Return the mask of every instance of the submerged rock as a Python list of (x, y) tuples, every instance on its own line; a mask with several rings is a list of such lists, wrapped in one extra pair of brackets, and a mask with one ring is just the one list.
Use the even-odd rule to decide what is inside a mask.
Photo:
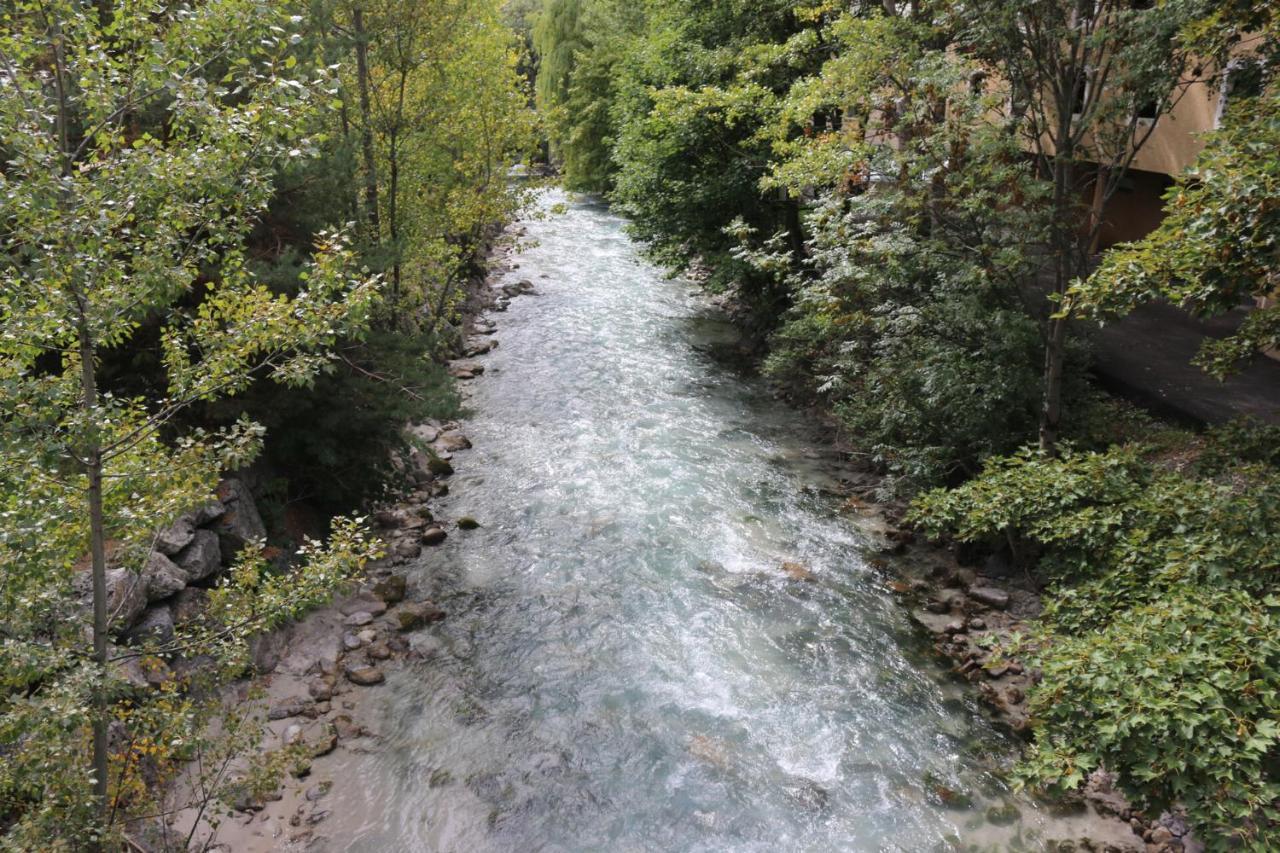
[(816, 576), (808, 567), (801, 563), (792, 561), (788, 561), (781, 564), (782, 571), (792, 580), (811, 582), (816, 580)]
[(430, 602), (404, 603), (393, 613), (400, 631), (409, 631), (427, 624), (443, 620), (447, 613)]
[(829, 794), (826, 789), (811, 779), (799, 779), (791, 784), (784, 786), (784, 790), (789, 799), (799, 806), (807, 811), (818, 812), (825, 810), (829, 801)]

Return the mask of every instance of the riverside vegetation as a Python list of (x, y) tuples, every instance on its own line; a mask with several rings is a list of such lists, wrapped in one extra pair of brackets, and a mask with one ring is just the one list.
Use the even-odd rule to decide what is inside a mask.
[[(357, 518), (307, 524), (300, 500), (316, 515), (351, 510), (379, 492), (406, 419), (450, 415), (458, 406), (440, 357), (461, 345), (457, 314), (466, 281), (476, 273), (487, 231), (522, 203), (505, 174), (533, 146), (535, 124), (519, 63), (519, 46), (492, 0), (269, 3), (246, 0), (133, 3), (18, 2), (0, 10), (0, 598), (0, 828), (5, 849), (113, 849), (142, 843), (170, 780), (194, 765), (204, 769), (195, 798), (202, 809), (229, 795), (225, 763), (257, 742), (252, 720), (215, 719), (211, 690), (251, 668), (249, 640), (320, 602), (378, 552)], [(242, 480), (219, 478), (236, 469), (253, 473), (271, 529), (270, 540)]]
[[(827, 0), (355, 0), (125, 3), (17, 0), (0, 12), (0, 188), (0, 842), (8, 849), (119, 849), (165, 810), (157, 793), (194, 765), (210, 769), (191, 805), (211, 808), (244, 787), (219, 771), (256, 742), (260, 730), (208, 700), (218, 686), (253, 669), (251, 640), (322, 601), (380, 552), (353, 513), (384, 493), (408, 421), (454, 417), (461, 406), (442, 362), (465, 347), (459, 310), (492, 229), (527, 201), (507, 169), (535, 152), (541, 125), (568, 188), (604, 192), (658, 259), (733, 295), (767, 373), (794, 402), (823, 407), (923, 533), (977, 552), (998, 552), (1043, 584), (1047, 609), (1032, 632), (1008, 648), (1037, 674), (1023, 781), (1034, 788), (1075, 789), (1104, 767), (1143, 809), (1182, 809), (1211, 849), (1273, 849), (1280, 841), (1280, 609), (1276, 429), (1237, 424), (1196, 436), (1127, 412), (1088, 384), (1088, 326), (1158, 296), (1208, 314), (1275, 291), (1280, 224), (1280, 32), (1273, 7), (1247, 0), (831, 2)], [(1101, 223), (1082, 216), (1084, 190), (1105, 198), (1119, 191), (1149, 108), (1168, 112), (1183, 82), (1220, 67), (1243, 42), (1258, 55), (1256, 85), (1233, 101), (1195, 167), (1168, 191), (1169, 218), (1148, 239), (1090, 257)], [(1199, 360), (1220, 376), (1280, 339), (1280, 308), (1256, 310), (1236, 335), (1210, 343)], [(268, 523), (249, 510), (252, 480)]]
[[(1204, 844), (1214, 849), (1273, 849), (1280, 841), (1280, 660), (1277, 643), (1279, 541), (1275, 429), (1242, 423), (1196, 436), (1126, 412), (1087, 382), (1089, 325), (1159, 297), (1208, 315), (1275, 291), (1280, 230), (1278, 35), (1274, 8), (1249, 2), (865, 2), (547, 0), (533, 36), (541, 61), (536, 91), (567, 186), (606, 193), (658, 259), (731, 293), (757, 337), (765, 371), (791, 399), (831, 411), (861, 458), (884, 474), (884, 493), (913, 500), (908, 518), (929, 537), (1003, 555), (1044, 585), (1047, 612), (1017, 649), (1040, 679), (1030, 696), (1032, 743), (1019, 775), (1031, 787), (1072, 790), (1105, 767), (1135, 804), (1153, 811), (1183, 807)], [(1225, 67), (1228, 51), (1246, 42), (1255, 53), (1257, 80), (1236, 95), (1197, 163), (1167, 191), (1168, 218), (1149, 238), (1091, 257), (1100, 222), (1089, 218), (1084, 198), (1113, 196), (1146, 135), (1142, 107), (1168, 112), (1189, 80)], [(1199, 361), (1218, 376), (1277, 343), (1277, 308), (1256, 310), (1235, 335), (1208, 343)]]

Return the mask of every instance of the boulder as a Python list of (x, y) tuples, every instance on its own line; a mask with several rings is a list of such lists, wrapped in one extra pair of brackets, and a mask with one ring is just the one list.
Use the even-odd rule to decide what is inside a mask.
[(222, 564), (222, 555), (218, 535), (212, 531), (200, 529), (196, 531), (190, 544), (175, 556), (173, 562), (183, 570), (189, 582), (195, 582), (205, 579), (219, 570)]
[(314, 701), (308, 698), (299, 696), (293, 696), (282, 700), (269, 708), (267, 715), (269, 720), (279, 720), (308, 714), (314, 710)]
[(383, 672), (375, 666), (347, 666), (344, 671), (348, 680), (359, 686), (372, 686), (382, 683), (385, 679)]
[(121, 637), (127, 644), (136, 645), (151, 642), (166, 644), (173, 641), (175, 630), (170, 608), (166, 605), (159, 605), (148, 608), (138, 620)]
[(478, 521), (474, 518), (470, 516), (464, 516), (457, 519), (456, 524), (459, 529), (464, 530), (474, 530), (480, 526)]
[(218, 497), (227, 510), (216, 521), (214, 528), (217, 533), (224, 563), (229, 565), (238, 553), (247, 543), (266, 540), (266, 530), (249, 489), (240, 479), (232, 477), (225, 480), (218, 487)]
[[(140, 575), (125, 568), (109, 568), (105, 573), (106, 607), (109, 627), (112, 632), (118, 634), (126, 630), (136, 622), (146, 608), (147, 602), (145, 582)], [(85, 570), (77, 577), (75, 587), (83, 608), (91, 621), (93, 606), (92, 570)]]
[(406, 538), (396, 540), (391, 549), (392, 554), (401, 558), (410, 559), (418, 557), (422, 550), (421, 542)]
[(448, 476), (454, 473), (453, 467), (448, 460), (443, 459), (438, 456), (432, 455), (426, 457), (426, 467), (432, 476)]
[(437, 526), (432, 526), (423, 531), (421, 538), (422, 544), (430, 546), (438, 545), (443, 543), (447, 537), (446, 532), (441, 528)]
[(208, 591), (199, 587), (186, 587), (178, 592), (169, 603), (174, 624), (180, 626), (199, 619), (203, 614), (208, 605)]
[(179, 552), (191, 542), (195, 534), (196, 527), (193, 515), (182, 515), (171, 527), (163, 529), (155, 536), (155, 549), (164, 555), (171, 556)]
[(403, 600), (406, 593), (406, 578), (402, 575), (391, 575), (375, 583), (372, 590), (377, 597), (388, 604), (394, 604)]
[(453, 452), (472, 448), (472, 444), (468, 438), (460, 432), (455, 430), (451, 430), (441, 434), (434, 445), (438, 450), (442, 450), (448, 452)]
[(360, 627), (370, 624), (373, 620), (373, 614), (365, 610), (360, 610), (352, 613), (344, 619), (344, 625), (352, 627)]
[(443, 620), (447, 613), (429, 601), (424, 602), (408, 603), (403, 604), (393, 612), (398, 628), (402, 631), (413, 630), (427, 624)]
[(149, 603), (168, 598), (185, 588), (188, 582), (187, 574), (166, 556), (158, 551), (153, 551), (149, 555), (142, 573), (146, 597)]
[(1009, 594), (1005, 591), (995, 587), (985, 586), (976, 586), (968, 589), (968, 596), (975, 601), (993, 608), (1000, 609), (1006, 608), (1009, 603)]

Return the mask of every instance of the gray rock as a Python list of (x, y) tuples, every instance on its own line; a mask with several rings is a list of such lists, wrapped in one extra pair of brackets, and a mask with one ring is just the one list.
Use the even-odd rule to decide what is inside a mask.
[(219, 518), (225, 513), (226, 507), (219, 501), (215, 499), (193, 510), (190, 514), (196, 527), (202, 527)]
[(163, 645), (173, 641), (175, 630), (170, 608), (166, 605), (159, 605), (148, 608), (132, 627), (123, 634), (123, 638), (127, 643), (135, 645), (144, 643), (153, 642)]
[(443, 620), (447, 614), (441, 609), (430, 602), (404, 603), (393, 614), (400, 631), (409, 631), (427, 624)]
[(314, 703), (310, 698), (295, 696), (282, 700), (269, 708), (267, 716), (269, 720), (279, 720), (302, 715), (306, 715), (314, 709)]
[(160, 531), (157, 535), (155, 541), (155, 549), (166, 556), (172, 556), (188, 545), (194, 537), (196, 528), (193, 516), (188, 514), (179, 517), (173, 525)]
[(266, 530), (249, 489), (240, 479), (232, 477), (225, 480), (219, 485), (218, 496), (226, 510), (213, 527), (217, 532), (224, 562), (229, 565), (237, 554), (247, 543), (266, 540)]
[(358, 635), (348, 632), (343, 635), (342, 642), (344, 650), (349, 651), (355, 651), (362, 647), (364, 643)]
[[(114, 633), (119, 634), (133, 625), (143, 613), (147, 604), (145, 583), (140, 575), (125, 568), (108, 568), (105, 574), (106, 604), (109, 628)], [(76, 577), (75, 588), (82, 607), (91, 620), (93, 605), (92, 571), (87, 568)]]
[(373, 686), (381, 683), (386, 679), (383, 673), (377, 666), (347, 666), (344, 671), (348, 680), (359, 686)]
[(310, 787), (306, 791), (304, 796), (306, 800), (314, 802), (322, 798), (328, 794), (332, 786), (332, 782), (326, 780)]
[(394, 604), (403, 600), (406, 593), (406, 578), (401, 575), (390, 575), (374, 584), (372, 591), (379, 598), (388, 604)]
[(472, 444), (468, 438), (460, 432), (455, 430), (451, 430), (441, 434), (435, 443), (437, 451), (454, 452), (471, 448)]
[(365, 610), (361, 610), (348, 615), (344, 621), (344, 625), (352, 627), (361, 627), (370, 623), (373, 621), (373, 614)]
[(175, 626), (180, 626), (199, 619), (203, 614), (208, 605), (208, 591), (199, 587), (186, 587), (178, 592), (169, 603)]
[(204, 529), (195, 531), (192, 542), (174, 557), (174, 561), (185, 573), (190, 583), (205, 579), (219, 570), (222, 564), (222, 558), (218, 535), (213, 532)]
[(153, 602), (168, 598), (185, 588), (188, 581), (186, 573), (166, 556), (158, 551), (153, 551), (149, 555), (142, 574), (147, 600)]
[(1009, 594), (1003, 590), (988, 586), (976, 586), (968, 589), (968, 596), (978, 602), (997, 609), (1005, 609), (1009, 603)]
[(442, 528), (433, 526), (423, 531), (421, 539), (423, 545), (434, 546), (443, 543), (447, 537), (447, 533)]
[(422, 548), (421, 542), (412, 539), (404, 538), (396, 541), (390, 549), (395, 556), (407, 559), (415, 558), (421, 554)]

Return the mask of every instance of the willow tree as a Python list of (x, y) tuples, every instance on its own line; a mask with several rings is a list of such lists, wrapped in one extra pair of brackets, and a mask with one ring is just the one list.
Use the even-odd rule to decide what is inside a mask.
[[(242, 392), (257, 375), (290, 384), (306, 383), (328, 363), (323, 350), (339, 335), (361, 328), (377, 295), (377, 280), (352, 272), (352, 257), (339, 234), (324, 235), (315, 247), (304, 288), (293, 300), (277, 296), (248, 274), (244, 251), (245, 236), (272, 193), (272, 171), (281, 159), (307, 156), (312, 142), (295, 136), (307, 113), (328, 103), (334, 86), (323, 70), (303, 69), (290, 52), (294, 22), (269, 4), (247, 0), (208, 0), (195, 4), (88, 4), (72, 0), (8, 3), (0, 32), (0, 357), (0, 625), (5, 641), (0, 648), (0, 814), (9, 842), (24, 849), (104, 846), (131, 810), (141, 761), (138, 741), (110, 736), (113, 721), (151, 719), (146, 754), (152, 768), (197, 743), (199, 714), (179, 686), (139, 694), (118, 677), (119, 666), (139, 653), (112, 645), (158, 532), (180, 513), (208, 502), (221, 468), (243, 466), (255, 454), (262, 431), (246, 420), (217, 434), (178, 431), (176, 418), (190, 405)], [(339, 523), (329, 548), (309, 547), (297, 572), (285, 578), (264, 576), (257, 547), (245, 549), (233, 574), (215, 594), (222, 627), (177, 638), (167, 653), (212, 654), (232, 671), (243, 662), (246, 636), (311, 602), (370, 553), (356, 528)], [(165, 385), (153, 398), (123, 393), (100, 375), (104, 355), (149, 347), (159, 353)]]

